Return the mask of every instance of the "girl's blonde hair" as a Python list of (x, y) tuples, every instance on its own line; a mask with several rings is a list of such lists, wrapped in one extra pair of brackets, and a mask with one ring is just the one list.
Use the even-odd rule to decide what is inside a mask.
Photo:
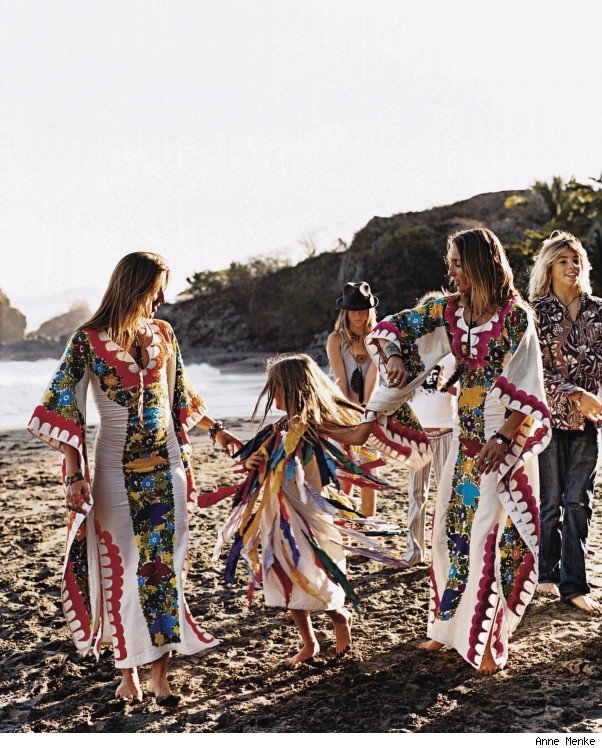
[(479, 311), (484, 311), (514, 298), (521, 302), (521, 296), (515, 287), (513, 273), (506, 254), (498, 237), (488, 228), (474, 228), (457, 232), (449, 236), (447, 242), (447, 252), (454, 243), (458, 249), (463, 271), (472, 285), (466, 296), (472, 308)]
[(128, 350), (133, 342), (140, 320), (151, 316), (153, 302), (161, 287), (163, 272), (168, 280), (169, 270), (167, 263), (160, 255), (148, 252), (135, 252), (127, 255), (120, 260), (112, 273), (109, 284), (98, 309), (89, 321), (82, 326), (98, 330), (106, 330), (110, 338), (124, 350)]
[(578, 254), (580, 261), (580, 271), (577, 281), (577, 287), (580, 293), (592, 293), (590, 278), (591, 264), (586, 251), (579, 240), (572, 233), (557, 230), (552, 233), (549, 238), (544, 241), (541, 249), (537, 256), (530, 275), (529, 288), (529, 299), (532, 300), (551, 293), (551, 285), (552, 267), (554, 263), (564, 249), (572, 249)]
[(326, 375), (311, 357), (305, 354), (286, 354), (268, 359), (266, 366), (267, 381), (257, 401), (252, 418), (256, 415), (261, 399), (266, 396), (266, 404), (262, 421), (262, 425), (274, 401), (276, 392), (280, 390), (284, 406), (290, 423), (296, 422), (310, 430), (315, 435), (318, 430), (327, 430), (331, 427), (355, 425), (359, 422), (363, 408), (347, 399), (340, 390)]
[[(334, 325), (334, 332), (339, 332), (348, 346), (351, 346), (353, 340), (348, 320), (348, 310), (341, 308)], [(368, 315), (364, 324), (363, 337), (369, 334), (376, 325), (377, 322), (376, 309), (371, 307), (368, 311)]]

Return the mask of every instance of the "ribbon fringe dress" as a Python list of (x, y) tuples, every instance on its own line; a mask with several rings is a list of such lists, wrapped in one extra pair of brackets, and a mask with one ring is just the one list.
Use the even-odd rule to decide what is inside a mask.
[[(429, 459), (429, 440), (405, 402), (443, 356), (452, 352), (462, 369), (458, 384), (458, 411), (450, 452), (441, 477), (433, 523), (432, 556), (428, 637), (452, 646), (474, 667), (479, 668), (488, 642), (495, 664), (504, 665), (508, 655), (508, 642), (533, 595), (537, 582), (539, 535), (539, 488), (537, 460), (532, 459), (547, 446), (551, 435), (551, 422), (544, 392), (541, 356), (535, 327), (531, 314), (513, 300), (505, 304), (488, 322), (469, 331), (463, 315), (464, 310), (457, 297), (446, 296), (384, 319), (372, 332), (366, 344), (384, 376), (381, 349), (386, 342), (398, 345), (410, 379), (403, 389), (380, 388), (366, 408), (368, 420), (377, 420), (370, 441), (377, 447), (415, 469)], [(480, 476), (474, 461), (488, 439), (499, 429), (512, 409), (529, 417), (515, 436), (498, 473)]]
[(146, 368), (142, 371), (130, 354), (119, 348), (105, 332), (84, 328), (74, 334), (40, 405), (35, 409), (27, 430), (60, 451), (65, 443), (79, 450), (81, 467), (89, 481), (90, 473), (86, 449), (86, 395), (91, 388), (101, 419), (95, 445), (91, 508), (86, 505), (86, 516), (70, 512), (62, 584), (63, 609), (76, 646), (84, 655), (92, 650), (98, 656), (103, 643), (112, 645), (117, 668), (129, 668), (154, 661), (170, 650), (191, 655), (219, 643), (195, 622), (186, 603), (183, 588), (188, 538), (188, 519), (197, 498), (189, 462), (190, 448), (187, 433), (202, 417), (206, 408), (186, 380), (178, 344), (169, 324), (155, 319), (150, 325), (153, 335)]

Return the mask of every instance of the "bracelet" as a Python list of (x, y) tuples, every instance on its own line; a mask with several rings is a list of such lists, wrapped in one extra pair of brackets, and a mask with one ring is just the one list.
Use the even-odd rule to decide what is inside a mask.
[(397, 356), (402, 357), (400, 349), (398, 345), (392, 342), (388, 342), (383, 345), (382, 350), (383, 353), (387, 359), (387, 360), (393, 356)]
[(84, 476), (81, 470), (77, 470), (73, 475), (65, 477), (64, 482), (65, 486), (67, 487), (71, 485), (76, 482), (80, 481), (85, 480)]
[(214, 442), (216, 441), (217, 433), (224, 430), (225, 428), (222, 421), (216, 420), (218, 421), (214, 421), (213, 425), (209, 428), (208, 432), (210, 439)]
[(493, 436), (493, 437), (498, 443), (499, 444), (504, 444), (508, 447), (512, 445), (512, 440), (501, 433), (500, 432), (496, 432)]

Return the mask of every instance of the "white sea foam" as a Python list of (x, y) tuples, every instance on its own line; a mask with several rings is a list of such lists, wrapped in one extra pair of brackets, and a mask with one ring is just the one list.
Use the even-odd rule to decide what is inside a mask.
[[(236, 373), (221, 373), (219, 369), (207, 364), (191, 364), (186, 368), (189, 379), (208, 406), (209, 413), (217, 418), (250, 417), (257, 397), (265, 381), (264, 375), (257, 373), (240, 374)], [(55, 360), (43, 359), (36, 361), (14, 361), (0, 362), (0, 429), (25, 427), (45, 388), (49, 383), (57, 364)], [(98, 423), (98, 414), (91, 395), (88, 399), (88, 423)]]

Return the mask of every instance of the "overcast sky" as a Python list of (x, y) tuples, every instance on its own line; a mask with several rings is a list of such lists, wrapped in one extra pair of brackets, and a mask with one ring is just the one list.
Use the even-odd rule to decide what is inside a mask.
[(483, 192), (524, 187), (557, 174), (585, 179), (602, 171), (602, 98), (600, 94), (602, 3), (553, 1), (449, 2), (326, 0), (180, 1), (15, 0), (0, 3), (1, 167), (0, 239), (3, 259), (0, 285), (12, 299), (40, 298), (78, 287), (104, 288), (115, 262), (127, 252), (145, 248), (163, 254), (173, 269), (172, 295), (184, 289), (186, 276), (197, 270), (226, 267), (231, 261), (284, 249), (299, 254), (298, 240), (310, 231), (324, 247), (339, 236), (348, 239), (372, 217), (448, 203)]

